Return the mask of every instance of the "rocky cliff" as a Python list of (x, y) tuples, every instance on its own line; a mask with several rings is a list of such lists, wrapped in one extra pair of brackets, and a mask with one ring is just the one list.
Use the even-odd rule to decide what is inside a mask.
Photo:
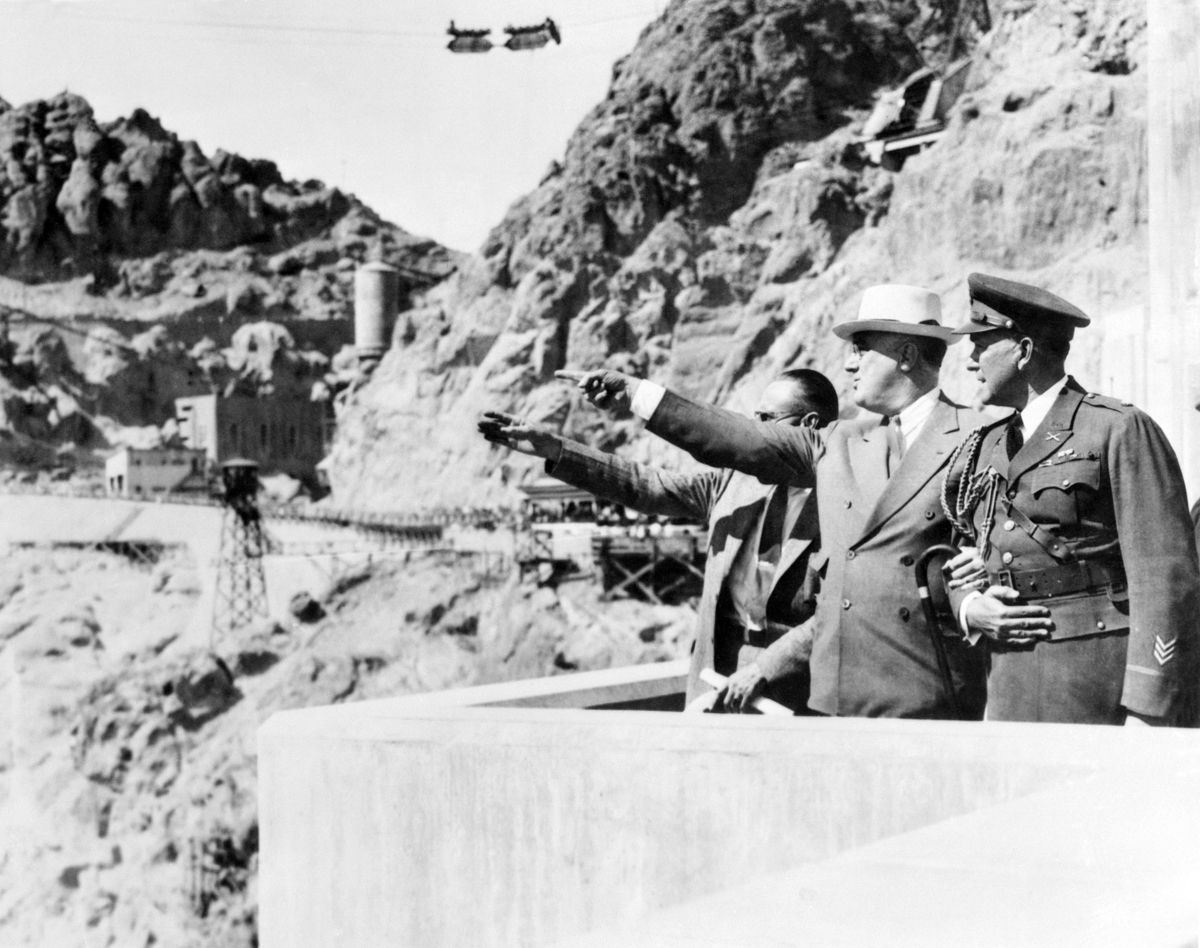
[[(952, 321), (964, 313), (966, 273), (976, 269), (1027, 279), (1065, 294), (1098, 317), (1126, 315), (1146, 298), (1144, 8), (1133, 0), (991, 2), (992, 29), (974, 47), (967, 90), (954, 106), (944, 138), (893, 173), (867, 163), (854, 141), (875, 96), (920, 64), (913, 27), (930, 19), (916, 4), (810, 0), (751, 2), (675, 0), (616, 67), (608, 96), (585, 118), (537, 190), (515, 204), (475, 257), (405, 314), (388, 357), (342, 415), (331, 468), (335, 493), (381, 507), (506, 499), (531, 466), (474, 438), (472, 419), (488, 406), (516, 410), (597, 444), (679, 464), (628, 420), (607, 421), (551, 377), (556, 368), (609, 366), (647, 376), (702, 398), (742, 405), (774, 370), (799, 364), (824, 369), (839, 385), (844, 348), (827, 330), (852, 314), (862, 289), (877, 282), (918, 282), (941, 292)], [(1076, 370), (1096, 380), (1099, 331), (1079, 343)], [(951, 392), (971, 395), (956, 370), (964, 354), (955, 351), (949, 366)]]
[[(350, 270), (367, 253), (445, 277), (431, 290), (410, 286), (391, 350), (369, 382), (345, 400), (334, 458), (335, 502), (385, 508), (506, 501), (532, 466), (483, 444), (472, 423), (483, 407), (512, 407), (608, 448), (679, 464), (629, 421), (601, 418), (550, 379), (556, 367), (611, 365), (646, 374), (701, 397), (742, 405), (769, 374), (787, 365), (814, 365), (838, 379), (843, 350), (828, 326), (852, 314), (863, 287), (890, 279), (926, 284), (942, 292), (952, 319), (965, 310), (965, 274), (975, 268), (1027, 278), (1063, 292), (1110, 326), (1143, 304), (1146, 267), (1144, 9), (1132, 0), (991, 0), (993, 28), (973, 50), (970, 82), (941, 141), (895, 174), (865, 163), (853, 141), (876, 94), (946, 48), (947, 5), (837, 0), (676, 0), (615, 68), (613, 84), (536, 190), (513, 207), (476, 256), (466, 258), (407, 235), (323, 185), (278, 184), (264, 164), (214, 157), (197, 177), (197, 153), (142, 116), (98, 127), (81, 101), (67, 96), (0, 114), (5, 242), (0, 301), (83, 328), (84, 338), (44, 328), (0, 340), (0, 464), (53, 463), (52, 445), (127, 435), (163, 413), (180, 385), (294, 393), (348, 382), (351, 367), (320, 341), (348, 313)], [(146, 566), (106, 552), (15, 550), (0, 565), (0, 705), (13, 712), (0, 718), (0, 944), (243, 945), (255, 944), (254, 729), (272, 710), (686, 655), (692, 616), (687, 608), (604, 602), (587, 582), (537, 586), (429, 559), (380, 558), (373, 569), (341, 573), (316, 594), (320, 607), (218, 648), (222, 663), (186, 640), (200, 602), (200, 564), (177, 550)], [(1077, 367), (1098, 372), (1098, 347), (1082, 333)]]
[(318, 181), (288, 181), (273, 163), (219, 151), (207, 157), (195, 142), (182, 140), (144, 111), (101, 124), (84, 98), (65, 93), (15, 108), (0, 100), (0, 310), (6, 321), (0, 356), (0, 390), (5, 430), (33, 440), (41, 451), (68, 443), (84, 449), (150, 437), (137, 429), (160, 426), (173, 416), (173, 399), (205, 389), (308, 396), (319, 381), (318, 398), (339, 387), (339, 378), (326, 379), (331, 359), (352, 339), (353, 272), (366, 259), (380, 259), (402, 268), (403, 306), (410, 306), (408, 293), (436, 283), (454, 270), (460, 255), (384, 221), (356, 198)]
[[(75, 276), (86, 278), (95, 293), (143, 298), (161, 293), (174, 280), (193, 280), (188, 289), (193, 297), (209, 296), (203, 270), (228, 268), (254, 275), (293, 276), (341, 261), (361, 261), (371, 251), (394, 262), (444, 275), (451, 255), (432, 241), (416, 238), (385, 222), (352, 196), (317, 181), (287, 181), (273, 162), (218, 151), (209, 158), (194, 141), (182, 140), (142, 109), (109, 123), (98, 123), (88, 102), (76, 94), (65, 93), (15, 108), (0, 100), (0, 236), (0, 273), (27, 283), (58, 282)], [(274, 287), (262, 286), (263, 293), (229, 301), (232, 310), (262, 302)], [(225, 252), (241, 250), (232, 260), (204, 255), (181, 261), (181, 255), (200, 251)], [(297, 305), (334, 301), (316, 292), (314, 299), (293, 300)], [(286, 298), (267, 303), (285, 307)]]
[(215, 645), (221, 659), (189, 642), (187, 631), (201, 598), (203, 563), (172, 549), (150, 566), (106, 552), (43, 549), (12, 552), (0, 565), (0, 698), (6, 711), (0, 724), (0, 939), (5, 946), (170, 946), (174, 948), (244, 948), (255, 945), (257, 841), (255, 730), (276, 709), (335, 703), (684, 656), (694, 616), (687, 606), (651, 606), (630, 601), (602, 604), (590, 583), (567, 583), (556, 590), (476, 571), (457, 560), (381, 558), (340, 569), (300, 614)]

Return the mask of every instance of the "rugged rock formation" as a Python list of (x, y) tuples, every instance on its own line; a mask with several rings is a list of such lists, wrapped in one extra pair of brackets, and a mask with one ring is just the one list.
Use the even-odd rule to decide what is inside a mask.
[(103, 552), (17, 551), (0, 565), (0, 651), (8, 673), (0, 676), (0, 702), (13, 712), (0, 720), (0, 819), (5, 851), (0, 863), (0, 942), (7, 946), (107, 944), (247, 948), (255, 944), (257, 832), (254, 729), (277, 709), (338, 702), (678, 657), (686, 653), (693, 615), (687, 607), (598, 602), (596, 589), (578, 582), (558, 589), (489, 579), (432, 559), (390, 560), (338, 575), (304, 622), (267, 623), (254, 634), (216, 643), (221, 659), (188, 641), (188, 627), (201, 600), (198, 564), (170, 553), (151, 569)]
[[(788, 365), (815, 365), (840, 383), (843, 346), (827, 332), (832, 322), (851, 314), (864, 287), (890, 281), (926, 284), (942, 293), (952, 320), (965, 312), (965, 275), (975, 268), (1028, 279), (1062, 292), (1096, 315), (1117, 319), (1143, 303), (1145, 274), (1144, 10), (1132, 0), (991, 3), (994, 27), (974, 51), (968, 90), (956, 105), (944, 138), (895, 174), (865, 164), (853, 140), (874, 95), (918, 65), (915, 49), (902, 27), (930, 14), (913, 6), (840, 0), (764, 3), (675, 1), (615, 68), (609, 96), (585, 119), (539, 188), (515, 204), (476, 257), (402, 319), (391, 353), (341, 416), (332, 472), (335, 493), (382, 507), (507, 498), (530, 466), (473, 438), (473, 417), (486, 407), (513, 408), (609, 448), (628, 444), (639, 428), (599, 417), (551, 377), (559, 366), (613, 366), (655, 378), (699, 397), (742, 404), (770, 373)], [(1080, 340), (1077, 368), (1098, 382), (1100, 330)], [(637, 439), (629, 451), (680, 463), (650, 439)], [(952, 374), (964, 353), (952, 355), (950, 388), (966, 398), (971, 389)], [(401, 457), (408, 477), (394, 477)]]
[(287, 182), (274, 163), (218, 151), (209, 159), (194, 141), (182, 141), (142, 109), (110, 123), (97, 124), (91, 106), (79, 95), (63, 93), (50, 100), (0, 109), (0, 218), (4, 239), (0, 249), (0, 273), (27, 281), (51, 281), (90, 273), (101, 286), (114, 282), (124, 294), (143, 296), (158, 292), (173, 278), (171, 263), (180, 252), (253, 247), (267, 272), (288, 275), (342, 259), (362, 259), (372, 241), (419, 254), (437, 249), (430, 241), (416, 241), (381, 221), (354, 198), (317, 181)]
[[(357, 199), (318, 181), (286, 181), (275, 164), (219, 151), (209, 159), (195, 142), (183, 141), (142, 110), (111, 123), (99, 124), (85, 99), (66, 92), (50, 100), (0, 109), (0, 315), (25, 351), (42, 353), (23, 368), (0, 357), (0, 396), (9, 430), (56, 446), (103, 447), (108, 440), (140, 440), (173, 417), (173, 398), (205, 390), (308, 395), (333, 356), (352, 338), (353, 271), (365, 259), (382, 259), (404, 269), (404, 306), (411, 290), (435, 283), (454, 270), (460, 255), (385, 222)], [(44, 362), (52, 348), (61, 365)], [(87, 343), (64, 345), (82, 333)], [(52, 321), (28, 323), (30, 314)], [(67, 324), (55, 337), (54, 321)]]

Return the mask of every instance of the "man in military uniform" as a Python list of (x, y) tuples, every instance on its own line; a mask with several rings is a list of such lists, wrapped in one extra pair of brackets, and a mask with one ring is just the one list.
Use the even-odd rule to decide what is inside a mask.
[(1039, 288), (978, 273), (969, 276), (971, 321), (956, 330), (975, 343), (967, 368), (978, 377), (982, 403), (1014, 408), (1013, 415), (972, 433), (955, 452), (945, 482), (944, 502), (959, 529), (978, 543), (992, 583), (986, 592), (952, 593), (952, 600), (970, 641), (986, 635), (992, 655), (986, 715), (989, 720), (1101, 723), (1194, 724), (1198, 621), (1200, 617), (1200, 573), (1180, 466), (1163, 432), (1147, 415), (1125, 402), (1086, 392), (1063, 368), (1074, 330), (1089, 325), (1089, 318), (1073, 304)]

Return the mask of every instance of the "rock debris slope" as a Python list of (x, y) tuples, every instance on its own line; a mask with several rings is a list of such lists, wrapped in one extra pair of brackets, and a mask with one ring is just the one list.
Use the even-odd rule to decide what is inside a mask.
[[(486, 407), (512, 408), (605, 447), (680, 464), (628, 421), (607, 422), (551, 378), (556, 368), (610, 366), (652, 377), (701, 398), (742, 405), (771, 372), (789, 365), (812, 365), (839, 379), (844, 350), (828, 326), (851, 313), (863, 288), (887, 281), (922, 283), (942, 293), (952, 320), (965, 312), (965, 275), (974, 268), (1030, 279), (1065, 294), (1113, 325), (1133, 320), (1145, 299), (1145, 13), (1135, 0), (992, 2), (994, 28), (976, 45), (967, 93), (958, 101), (943, 139), (894, 174), (864, 163), (853, 141), (875, 95), (919, 65), (910, 33), (920, 11), (915, 5), (847, 0), (776, 2), (673, 2), (615, 69), (609, 96), (585, 118), (539, 187), (514, 205), (475, 257), (404, 316), (380, 370), (341, 416), (331, 473), (335, 492), (380, 507), (506, 499), (532, 467), (475, 439), (471, 419)], [(1093, 382), (1102, 369), (1094, 334), (1079, 344), (1078, 369)], [(965, 397), (971, 388), (952, 378), (950, 389)]]
[(257, 838), (255, 729), (277, 710), (685, 656), (694, 616), (687, 606), (653, 606), (627, 601), (602, 605), (592, 584), (575, 582), (553, 589), (482, 574), (452, 558), (377, 559), (374, 565), (340, 570), (300, 619), (267, 624), (250, 636), (215, 643), (222, 661), (184, 641), (200, 597), (198, 569), (189, 555), (171, 551), (149, 568), (112, 554), (73, 550), (13, 552), (0, 566), (0, 768), (0, 944), (13, 948), (94, 947), (248, 948), (256, 943)]

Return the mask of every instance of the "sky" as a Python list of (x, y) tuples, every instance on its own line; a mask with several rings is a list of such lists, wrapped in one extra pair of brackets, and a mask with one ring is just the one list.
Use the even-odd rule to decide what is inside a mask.
[[(87, 98), (101, 123), (143, 107), (183, 140), (194, 139), (209, 156), (218, 148), (275, 161), (286, 178), (316, 178), (350, 192), (401, 227), (460, 250), (476, 250), (513, 200), (535, 187), (585, 113), (606, 94), (614, 61), (632, 49), (641, 30), (662, 11), (664, 0), (176, 0), (0, 0), (0, 96), (15, 106), (68, 89)], [(521, 54), (502, 48), (504, 26), (537, 24), (549, 16), (557, 21), (564, 43)], [(483, 55), (457, 55), (445, 50), (450, 19), (459, 27), (491, 27), (496, 48)]]

